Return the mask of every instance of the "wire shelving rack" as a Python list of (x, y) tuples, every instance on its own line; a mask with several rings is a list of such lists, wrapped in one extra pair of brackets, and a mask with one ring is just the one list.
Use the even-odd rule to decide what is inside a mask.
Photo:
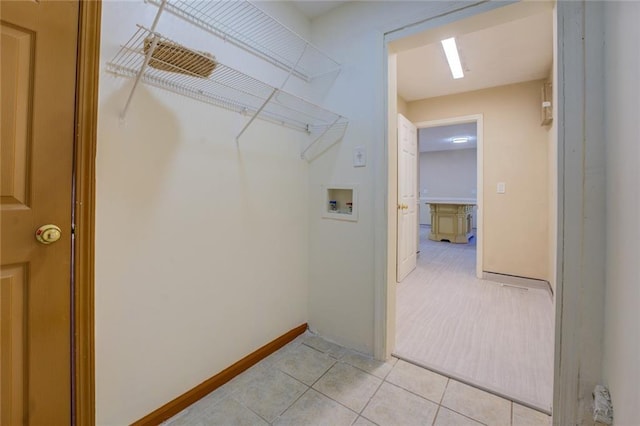
[[(309, 42), (249, 1), (244, 0), (200, 1), (176, 0), (166, 0), (165, 10), (209, 32), (250, 52), (275, 65), (307, 81), (317, 77), (340, 69), (340, 64)], [(163, 0), (147, 0), (153, 4), (162, 7)]]
[[(331, 137), (337, 132), (343, 136), (348, 122), (344, 117), (287, 92), (282, 89), (305, 57), (310, 46), (307, 42), (280, 88), (275, 87), (216, 61), (212, 55), (190, 49), (158, 33), (155, 29), (165, 8), (185, 3), (181, 0), (161, 0), (151, 29), (138, 25), (138, 29), (107, 65), (107, 71), (116, 75), (134, 78), (134, 83), (120, 117), (124, 118), (140, 81), (207, 103), (244, 114), (250, 117), (236, 137), (236, 143), (253, 121), (258, 118), (312, 135), (313, 139), (302, 152), (302, 158), (317, 143)], [(197, 2), (193, 4), (208, 5), (222, 3), (251, 4), (245, 1), (228, 2)], [(249, 21), (257, 18), (260, 22), (258, 26), (263, 25), (264, 16), (251, 13)], [(281, 27), (280, 31), (288, 34), (286, 27)], [(249, 31), (246, 23), (243, 31)], [(273, 21), (267, 21), (270, 27)]]

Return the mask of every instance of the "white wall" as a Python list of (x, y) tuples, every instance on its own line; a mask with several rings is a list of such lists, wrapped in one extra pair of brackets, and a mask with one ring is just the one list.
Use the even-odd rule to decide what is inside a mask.
[[(548, 221), (549, 226), (548, 249), (548, 281), (555, 295), (557, 275), (558, 215), (558, 115), (557, 111), (558, 107), (558, 93), (556, 69), (555, 65), (550, 70), (549, 80), (552, 84), (552, 112), (553, 120), (550, 126), (548, 126), (548, 188), (548, 212), (549, 216)], [(554, 5), (553, 22), (553, 65), (557, 63), (557, 19), (556, 8)]]
[(398, 113), (406, 116), (407, 110), (407, 102), (400, 96), (398, 96), (396, 97), (397, 101), (397, 105)]
[(607, 2), (605, 8), (605, 71), (606, 97), (605, 101), (607, 154), (607, 218), (606, 223), (607, 249), (605, 324), (605, 352), (603, 366), (604, 381), (609, 386), (614, 408), (614, 424), (621, 426), (637, 424), (639, 419), (640, 385), (640, 270), (638, 264), (638, 244), (640, 240), (640, 222), (637, 215), (640, 210), (640, 177), (638, 166), (640, 162), (639, 136), (640, 86), (638, 75), (640, 68), (640, 56), (637, 43), (640, 38), (640, 31), (637, 24), (640, 20), (640, 2)]
[[(350, 2), (311, 22), (313, 42), (343, 64), (342, 70), (324, 98), (324, 104), (349, 118), (349, 127), (343, 140), (310, 164), (310, 236), (309, 326), (330, 339), (367, 353), (373, 353), (374, 339), (383, 337), (374, 331), (374, 303), (382, 299), (375, 296), (376, 283), (385, 282), (386, 242), (378, 233), (387, 232), (386, 215), (387, 204), (379, 196), (387, 185), (384, 141), (386, 132), (385, 86), (386, 72), (383, 68), (383, 37), (385, 31), (462, 6), (463, 2)], [(352, 223), (322, 219), (320, 214), (322, 200), (321, 185), (330, 183), (359, 184), (359, 221)], [(363, 144), (367, 151), (367, 167), (355, 169), (352, 164), (352, 149)], [(394, 106), (397, 101), (394, 93)]]
[[(102, 72), (100, 76), (96, 227), (96, 425), (125, 425), (141, 418), (279, 336), (307, 321), (308, 277), (308, 164), (300, 158), (301, 144), (306, 135), (257, 120), (236, 146), (234, 137), (245, 119), (238, 114), (144, 85), (137, 92), (124, 123), (118, 118), (133, 81)], [(157, 8), (142, 2), (108, 2), (103, 3), (102, 66), (133, 33), (135, 23), (149, 25)], [(241, 66), (260, 63), (236, 53), (223, 44), (207, 43), (203, 33), (190, 30), (166, 13), (158, 29)], [(250, 70), (276, 82), (282, 73), (255, 67)]]
[(421, 152), (419, 156), (419, 179), (420, 201), (420, 214), (419, 218), (420, 224), (430, 225), (430, 210), (426, 200), (430, 198), (461, 199), (476, 199), (477, 177), (477, 152), (476, 148), (441, 151)]
[(420, 197), (451, 198), (475, 198), (476, 194), (477, 166), (476, 158), (477, 152), (476, 148), (466, 149), (426, 152), (421, 152), (419, 156), (420, 178)]

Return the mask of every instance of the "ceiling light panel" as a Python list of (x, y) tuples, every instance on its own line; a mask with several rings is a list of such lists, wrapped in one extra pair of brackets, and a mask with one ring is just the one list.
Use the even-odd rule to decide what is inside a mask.
[(456, 38), (452, 37), (447, 39), (441, 40), (441, 41), (453, 78), (458, 79), (464, 77), (464, 75), (455, 39)]

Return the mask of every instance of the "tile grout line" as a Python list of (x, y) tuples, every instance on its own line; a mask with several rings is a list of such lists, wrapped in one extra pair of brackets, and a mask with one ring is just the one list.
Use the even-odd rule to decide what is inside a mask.
[(513, 424), (513, 418), (514, 404), (512, 400), (511, 403), (511, 407), (510, 405), (511, 410), (510, 415), (510, 425), (512, 426)]
[(432, 426), (436, 424), (435, 423), (441, 408), (442, 408), (442, 402), (444, 398), (446, 392), (450, 381), (452, 379), (448, 378), (447, 379), (444, 389), (437, 407), (436, 413), (433, 420), (432, 425)]
[(345, 408), (350, 411), (356, 414), (356, 420), (355, 418), (354, 423), (360, 415), (359, 413), (328, 395), (327, 395), (320, 390), (312, 387), (317, 383), (340, 361), (334, 358), (334, 363), (308, 388), (311, 389), (323, 396)]
[[(382, 380), (385, 381), (387, 376), (389, 375), (395, 366), (395, 365), (383, 376), (385, 377), (380, 377), (364, 369), (343, 360), (341, 359), (336, 361), (341, 362), (359, 370), (360, 371), (365, 373)], [(384, 364), (386, 364), (386, 362), (380, 361), (378, 361)]]
[[(355, 423), (360, 416), (377, 425), (378, 424), (365, 417), (362, 414), (382, 385), (386, 381), (385, 379), (391, 372), (395, 366), (395, 363), (383, 379), (350, 363), (342, 360), (347, 355), (344, 355), (340, 358), (335, 358), (328, 353), (309, 345), (305, 342), (302, 342), (302, 344), (323, 354), (332, 359), (334, 362), (309, 388), (315, 391), (352, 412), (356, 414), (356, 418), (353, 423)], [(320, 390), (312, 387), (317, 383), (338, 363), (341, 363), (349, 366), (363, 373), (380, 380), (381, 382), (363, 407), (360, 412), (358, 412), (346, 406)], [(347, 350), (347, 352), (364, 357), (365, 356)]]
[[(376, 389), (361, 410), (359, 414), (361, 417), (362, 415), (362, 414), (366, 409), (369, 405), (371, 401), (386, 381), (385, 379), (381, 379), (380, 383)], [(372, 422), (371, 420), (365, 417), (368, 420)], [(371, 375), (374, 377), (376, 376)]]
[[(439, 404), (439, 406), (438, 413), (440, 408), (444, 408), (461, 416), (471, 420), (484, 426), (488, 425), (482, 421), (479, 420), (462, 413), (459, 412), (452, 408), (443, 405), (444, 398), (450, 382), (452, 381), (456, 381), (457, 382), (455, 379), (449, 378), (448, 379), (446, 386)], [(434, 425), (435, 423), (435, 418), (434, 420)]]
[[(322, 393), (312, 387), (335, 365), (337, 361), (328, 354), (306, 344), (305, 342), (301, 342), (298, 346), (303, 345), (317, 352), (327, 356), (327, 358), (333, 361), (333, 362), (310, 386), (287, 372), (284, 371), (275, 364), (270, 367), (272, 367), (306, 386), (307, 386), (307, 389), (278, 415), (274, 421), (274, 422), (280, 417), (299, 400), (307, 393), (312, 389), (317, 392), (323, 395)], [(272, 425), (273, 423), (269, 423), (268, 421), (266, 422)]]
[[(267, 424), (272, 425), (272, 422), (270, 422), (252, 409), (243, 402), (236, 398), (235, 393), (236, 392), (226, 391), (228, 397), (249, 411), (254, 414), (259, 418), (265, 421)], [(218, 389), (223, 389), (226, 384), (222, 387)], [(189, 406), (191, 407), (196, 404), (195, 403), (191, 405)], [(248, 371), (247, 369), (245, 372)]]
[(311, 387), (307, 387), (307, 389), (297, 398), (288, 406), (277, 416), (276, 417), (273, 422), (266, 422), (272, 425), (288, 410), (299, 400), (311, 389)]
[[(242, 402), (235, 398), (233, 392), (227, 392), (230, 397), (245, 408), (256, 415), (261, 419), (265, 421), (268, 425), (272, 425), (292, 406), (304, 395), (308, 392), (311, 387), (297, 378), (279, 368), (278, 364), (280, 360), (271, 363), (265, 366), (265, 368), (278, 371), (286, 376), (291, 378), (307, 387), (307, 389), (303, 392), (290, 404), (285, 408), (276, 416), (272, 422), (271, 422)], [(290, 347), (291, 348), (295, 348), (305, 343), (301, 342), (297, 344)], [(284, 347), (273, 353), (276, 354), (281, 351)], [(293, 343), (294, 341), (289, 343)]]
[(419, 394), (413, 391), (402, 386), (386, 380), (383, 381), (397, 388), (405, 391), (424, 400), (439, 406), (439, 403), (434, 401)]

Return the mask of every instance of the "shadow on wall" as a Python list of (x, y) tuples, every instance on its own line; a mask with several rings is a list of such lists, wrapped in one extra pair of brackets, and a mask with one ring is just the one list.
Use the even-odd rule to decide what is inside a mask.
[[(195, 210), (205, 202), (203, 196), (215, 201), (215, 194), (227, 193), (233, 186), (235, 195), (228, 200), (228, 205), (241, 206), (236, 213), (243, 214), (251, 210), (251, 201), (246, 194), (250, 191), (251, 168), (256, 161), (273, 161), (274, 152), (255, 150), (255, 141), (265, 142), (256, 133), (257, 129), (250, 129), (238, 144), (235, 140), (235, 135), (246, 117), (230, 112), (215, 113), (223, 110), (167, 92), (160, 92), (143, 84), (139, 85), (124, 120), (120, 116), (131, 90), (133, 81), (128, 79), (100, 105), (100, 116), (97, 163), (100, 212), (110, 219), (119, 216), (127, 222), (127, 228), (142, 237), (157, 231), (151, 224), (157, 216), (156, 209), (180, 209), (182, 217), (177, 217), (174, 225), (187, 218), (183, 214), (196, 215), (190, 219), (194, 221), (199, 214), (190, 209), (181, 209), (176, 205), (167, 205), (168, 200), (190, 204)], [(135, 241), (136, 235), (127, 234)]]
[(117, 170), (121, 172), (101, 176), (103, 180), (108, 179), (110, 185), (101, 185), (102, 195), (107, 199), (117, 199), (123, 207), (139, 216), (146, 210), (152, 211), (157, 194), (165, 184), (164, 180), (168, 178), (167, 172), (181, 138), (179, 121), (174, 112), (154, 97), (149, 88), (140, 84), (125, 118), (121, 119), (120, 115), (131, 90), (132, 81), (127, 81), (99, 106), (101, 111), (98, 140), (98, 167), (102, 166), (109, 170)]

